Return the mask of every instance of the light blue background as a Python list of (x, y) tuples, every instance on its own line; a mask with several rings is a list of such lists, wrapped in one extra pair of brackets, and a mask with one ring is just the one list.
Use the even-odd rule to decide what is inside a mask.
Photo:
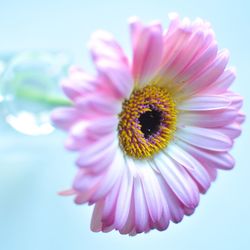
[[(49, 136), (37, 137), (29, 137), (16, 133), (1, 122), (0, 151), (0, 250), (45, 250), (120, 249), (167, 249), (171, 250), (230, 249), (250, 249), (250, 169), (249, 160), (250, 138), (250, 125), (248, 119), (243, 128), (243, 134), (237, 141), (232, 151), (237, 163), (235, 169), (229, 172), (220, 172), (218, 178), (206, 195), (201, 197), (201, 202), (194, 215), (186, 218), (178, 225), (172, 224), (167, 231), (161, 233), (156, 231), (147, 234), (134, 237), (122, 236), (115, 232), (107, 234), (90, 232), (89, 227), (92, 208), (87, 206), (78, 206), (74, 205), (71, 198), (64, 198), (57, 196), (57, 192), (70, 186), (75, 170), (74, 163), (75, 155), (65, 151), (62, 144), (65, 137), (63, 133), (58, 131)], [(65, 49), (71, 51), (75, 56), (75, 60), (83, 64), (85, 68), (90, 69), (91, 65), (86, 46), (90, 34), (97, 29), (102, 28), (108, 30), (114, 34), (126, 50), (130, 51), (128, 30), (126, 20), (130, 15), (138, 15), (142, 20), (147, 21), (159, 18), (167, 28), (168, 24), (167, 13), (174, 11), (179, 12), (182, 17), (187, 16), (194, 18), (199, 16), (212, 22), (221, 48), (226, 47), (231, 51), (231, 59), (230, 64), (237, 66), (238, 76), (233, 88), (245, 97), (244, 112), (250, 116), (250, 62), (250, 55), (249, 51), (250, 41), (250, 5), (248, 1), (210, 1), (168, 1), (164, 0), (124, 1), (53, 1), (49, 0), (39, 1), (15, 1), (11, 0), (7, 1), (0, 0), (0, 51), (9, 51), (27, 49)]]

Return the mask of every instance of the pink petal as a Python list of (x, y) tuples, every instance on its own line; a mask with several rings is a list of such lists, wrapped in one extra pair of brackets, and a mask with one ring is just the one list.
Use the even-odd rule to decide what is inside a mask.
[(86, 132), (91, 134), (94, 135), (94, 134), (98, 137), (104, 136), (110, 134), (108, 133), (112, 133), (117, 130), (118, 122), (119, 122), (118, 118), (114, 116), (115, 117), (107, 117), (93, 120), (90, 125), (86, 128)]
[(177, 223), (181, 221), (184, 215), (183, 208), (182, 210), (182, 205), (175, 195), (172, 190), (167, 184), (163, 178), (162, 176), (158, 175), (158, 179), (160, 184), (163, 188), (162, 189), (163, 194), (167, 202), (170, 214), (171, 220), (175, 223)]
[(64, 92), (67, 97), (74, 101), (77, 100), (78, 97), (82, 97), (87, 95), (96, 89), (97, 83), (98, 85), (98, 80), (95, 78), (80, 70), (74, 70), (70, 69), (70, 71), (72, 71), (70, 75), (67, 79), (62, 80), (61, 85)]
[(96, 203), (92, 216), (91, 223), (91, 230), (94, 232), (98, 232), (102, 230), (102, 224), (101, 220), (103, 207), (104, 206), (104, 202), (102, 201), (100, 201)]
[(51, 119), (54, 124), (58, 127), (66, 130), (70, 129), (73, 125), (75, 123), (81, 119), (81, 115), (75, 108), (71, 108), (67, 107), (68, 108), (58, 108), (53, 111), (51, 115)]
[(230, 91), (226, 91), (228, 92), (224, 93), (225, 96), (229, 98), (230, 98), (231, 102), (231, 105), (230, 106), (236, 110), (238, 110), (242, 107), (243, 103), (243, 97), (240, 95), (236, 93)]
[(186, 169), (189, 173), (196, 181), (199, 185), (198, 185), (200, 189), (203, 193), (207, 191), (207, 190), (210, 186), (211, 182), (208, 174), (199, 161), (198, 161), (189, 154), (187, 152), (177, 145), (172, 143), (172, 144), (167, 147), (166, 151), (169, 156), (174, 160), (184, 167), (186, 168)]
[(177, 13), (173, 12), (169, 13), (168, 16), (170, 21), (169, 26), (166, 33), (166, 36), (170, 36), (179, 26), (180, 24), (179, 15)]
[(186, 66), (173, 80), (178, 86), (182, 87), (182, 85), (186, 85), (189, 81), (189, 79), (191, 79), (200, 74), (204, 68), (205, 68), (216, 58), (217, 52), (217, 44), (213, 43), (211, 45), (207, 47), (204, 51), (202, 51)]
[(235, 79), (236, 77), (236, 72), (234, 68), (228, 68), (230, 69), (226, 69), (218, 79), (206, 89), (206, 93), (224, 93), (231, 85)]
[[(204, 40), (205, 38), (203, 32), (198, 32), (192, 36), (188, 39), (186, 39), (186, 42), (180, 43), (179, 42), (179, 47), (178, 52), (171, 56), (173, 56), (172, 60), (170, 61), (165, 60), (164, 63), (166, 63), (166, 65), (163, 64), (163, 69), (161, 70), (161, 74), (163, 74), (166, 78), (170, 80), (177, 76), (191, 61), (196, 54), (201, 48), (204, 44)], [(167, 41), (165, 42), (166, 46), (169, 46), (169, 42)], [(169, 57), (168, 60), (170, 60)]]
[(95, 93), (93, 93), (93, 94), (83, 98), (79, 98), (76, 102), (76, 108), (80, 111), (85, 114), (86, 119), (90, 119), (98, 117), (102, 115), (114, 115), (118, 114), (121, 110), (121, 103), (111, 98), (107, 99), (107, 96), (101, 95), (99, 95)]
[(88, 188), (88, 191), (82, 192), (78, 192), (78, 193), (75, 198), (74, 201), (76, 204), (80, 205), (88, 202), (90, 198), (96, 190), (98, 187), (98, 185), (94, 185), (93, 188), (91, 185), (91, 188)]
[(177, 137), (195, 146), (209, 150), (220, 152), (224, 152), (230, 150), (232, 146), (232, 142), (229, 137), (214, 129), (203, 128), (197, 127), (186, 126), (181, 128), (180, 128), (176, 134), (176, 138)]
[[(131, 199), (130, 208), (129, 206), (129, 211), (126, 223), (124, 225), (119, 231), (121, 234), (130, 234), (130, 236), (132, 232), (136, 230), (134, 228), (135, 218), (135, 208), (134, 199)], [(129, 198), (131, 198), (130, 196)]]
[(107, 59), (111, 61), (116, 61), (123, 64), (128, 66), (128, 61), (126, 56), (119, 44), (118, 44), (114, 38), (111, 33), (106, 32), (106, 31), (99, 30), (92, 34), (89, 44), (89, 46), (94, 61), (96, 62), (100, 59)]
[(118, 142), (116, 141), (114, 141), (114, 135), (110, 135), (105, 137), (104, 137), (99, 140), (95, 143), (89, 145), (85, 145), (85, 146), (80, 153), (79, 157), (77, 161), (77, 165), (81, 167), (82, 166), (89, 164), (95, 160), (100, 155), (104, 155), (104, 152), (107, 156), (107, 152), (111, 152), (109, 153), (113, 154), (115, 148), (118, 147)]
[(138, 172), (139, 171), (142, 184), (143, 190), (146, 200), (150, 216), (153, 222), (155, 222), (159, 220), (162, 214), (163, 205), (160, 197), (161, 189), (154, 173), (150, 166), (145, 166), (139, 170), (138, 168)]
[(125, 166), (125, 165), (122, 153), (121, 154), (120, 150), (117, 150), (116, 154), (113, 161), (109, 167), (107, 171), (104, 175), (100, 184), (99, 185), (98, 189), (96, 191), (92, 196), (90, 200), (91, 203), (93, 203), (103, 198), (113, 187), (116, 183), (116, 182), (120, 180), (120, 177), (123, 172), (122, 170)]
[(133, 18), (130, 21), (131, 36), (132, 40), (133, 52), (132, 69), (135, 81), (141, 84), (148, 83), (153, 77), (158, 67), (161, 60), (162, 54), (163, 45), (162, 34), (162, 29), (160, 23), (153, 23), (150, 25), (145, 27), (141, 25), (140, 20)]
[(69, 196), (77, 194), (77, 192), (73, 189), (67, 189), (69, 190), (60, 191), (58, 194), (62, 196)]
[(128, 98), (130, 95), (133, 88), (133, 81), (132, 76), (128, 67), (118, 63), (114, 61), (110, 61), (105, 59), (100, 59), (96, 64), (99, 73), (106, 77), (109, 82), (110, 86), (116, 94), (116, 98), (119, 100), (121, 99)]
[(216, 168), (210, 166), (204, 165), (203, 166), (206, 170), (210, 177), (211, 182), (215, 181), (217, 177), (217, 172), (218, 172)]
[(182, 203), (189, 207), (194, 207), (198, 205), (199, 199), (198, 189), (193, 181), (184, 169), (177, 164), (174, 163), (168, 156), (163, 153), (159, 153), (156, 159), (155, 158), (156, 165), (164, 179), (168, 185)]
[(120, 191), (120, 185), (121, 183), (119, 179), (109, 193), (107, 195), (105, 198), (102, 218), (103, 226), (106, 228), (112, 225), (113, 225), (115, 217), (115, 212), (117, 201), (118, 196)]
[(231, 100), (227, 97), (220, 95), (205, 95), (203, 96), (195, 96), (181, 103), (182, 104), (178, 106), (178, 109), (190, 111), (196, 111), (213, 110), (224, 109), (227, 107), (231, 104)]
[(226, 135), (232, 139), (234, 139), (240, 136), (241, 132), (241, 127), (239, 123), (237, 122), (235, 122), (230, 124), (217, 129), (217, 130)]
[(182, 141), (179, 141), (176, 143), (200, 162), (204, 165), (214, 168), (217, 168), (227, 170), (232, 169), (234, 165), (234, 161), (232, 157), (228, 153), (222, 152), (213, 152), (199, 148)]
[(140, 179), (139, 175), (134, 181), (134, 189), (133, 193), (134, 195), (135, 213), (135, 229), (137, 233), (140, 233), (147, 230), (148, 224), (148, 211), (141, 182)]
[(117, 200), (117, 204), (115, 214), (115, 228), (119, 230), (123, 230), (127, 231), (124, 228), (129, 221), (130, 221), (129, 217), (129, 213), (131, 210), (131, 206), (133, 206), (132, 199), (133, 182), (133, 178), (131, 174), (129, 173), (128, 169), (125, 169), (123, 173), (123, 178), (121, 179), (121, 183), (120, 192)]
[(192, 215), (194, 213), (195, 209), (196, 208), (193, 208), (183, 207), (184, 214), (188, 216)]
[(67, 150), (78, 151), (85, 147), (86, 143), (88, 144), (89, 142), (86, 138), (84, 139), (79, 138), (75, 138), (71, 136), (70, 136), (66, 139), (65, 143), (65, 147)]
[(95, 157), (92, 157), (88, 159), (85, 161), (81, 159), (81, 163), (79, 159), (77, 163), (80, 168), (88, 170), (88, 172), (90, 172), (93, 174), (98, 174), (108, 168), (111, 164), (114, 158), (115, 150), (115, 148), (113, 147), (106, 147), (108, 148), (100, 152), (97, 153)]
[[(172, 77), (176, 75), (180, 72), (189, 64), (196, 60), (197, 55), (201, 54), (210, 46), (211, 42), (215, 40), (213, 33), (209, 24), (200, 19), (196, 19), (192, 24), (189, 19), (185, 18), (181, 21), (179, 19), (177, 14), (173, 13), (170, 15), (171, 21), (168, 32), (164, 35), (165, 47), (165, 52), (164, 54), (167, 60), (163, 60), (165, 67), (166, 77), (171, 79)], [(186, 33), (185, 41), (183, 41), (178, 38), (178, 31), (182, 31)]]
[(178, 127), (180, 127), (188, 125), (197, 127), (210, 128), (218, 128), (222, 126), (225, 126), (229, 124), (233, 121), (235, 120), (238, 115), (237, 111), (233, 110), (235, 109), (227, 108), (229, 109), (221, 110), (202, 111), (192, 112), (184, 112), (180, 114), (179, 122)]
[(85, 142), (84, 138), (86, 137), (86, 129), (89, 125), (90, 122), (86, 120), (82, 119), (84, 120), (81, 120), (73, 125), (70, 129), (70, 137), (76, 139), (83, 140)]
[(167, 210), (166, 212), (164, 208), (162, 216), (155, 224), (156, 229), (157, 227), (157, 230), (162, 231), (166, 230), (168, 228), (170, 220), (170, 214), (169, 209), (167, 206)]
[(245, 117), (246, 118), (244, 113), (240, 112), (239, 112), (237, 117), (235, 121), (236, 122), (240, 124), (241, 124), (245, 121)]
[(84, 170), (80, 170), (76, 176), (73, 185), (73, 189), (80, 193), (85, 195), (89, 195), (90, 191), (92, 193), (93, 190), (96, 190), (96, 188), (99, 184), (101, 181), (103, 177), (103, 175), (93, 175)]
[[(170, 68), (171, 65), (178, 56), (179, 54), (182, 50), (186, 40), (189, 39), (192, 34), (188, 31), (182, 28), (178, 28), (171, 36), (165, 36), (164, 39), (164, 45), (163, 58), (161, 64), (161, 74), (165, 75), (167, 78), (168, 76), (167, 74), (168, 70), (171, 71)], [(170, 77), (171, 79), (171, 74)]]
[(221, 51), (213, 62), (205, 68), (201, 74), (188, 80), (187, 85), (184, 89), (183, 91), (187, 91), (190, 95), (201, 91), (205, 88), (209, 86), (220, 76), (221, 76), (228, 62), (229, 56), (229, 52), (226, 50), (222, 50), (224, 51)]

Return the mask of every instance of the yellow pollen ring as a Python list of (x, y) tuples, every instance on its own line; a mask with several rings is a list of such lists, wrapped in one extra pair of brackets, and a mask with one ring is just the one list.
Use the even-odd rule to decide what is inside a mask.
[[(153, 85), (149, 85), (141, 89), (134, 90), (129, 99), (123, 102), (122, 112), (119, 115), (119, 123), (118, 128), (120, 145), (125, 154), (133, 158), (140, 159), (150, 158), (156, 153), (165, 148), (171, 140), (176, 129), (177, 112), (175, 103), (166, 88)], [(152, 109), (158, 111), (161, 115), (161, 120), (158, 131), (147, 138), (142, 131), (142, 126), (139, 121), (141, 115), (148, 111), (152, 111)]]

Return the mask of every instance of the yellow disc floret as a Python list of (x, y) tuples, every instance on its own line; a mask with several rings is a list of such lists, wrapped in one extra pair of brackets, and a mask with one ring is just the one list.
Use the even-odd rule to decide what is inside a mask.
[(176, 120), (177, 114), (174, 101), (170, 95), (166, 88), (153, 85), (149, 85), (141, 89), (134, 90), (129, 99), (124, 101), (122, 111), (119, 115), (119, 123), (118, 127), (120, 146), (127, 155), (133, 158), (140, 159), (150, 158), (156, 153), (165, 148), (171, 140), (176, 129)]

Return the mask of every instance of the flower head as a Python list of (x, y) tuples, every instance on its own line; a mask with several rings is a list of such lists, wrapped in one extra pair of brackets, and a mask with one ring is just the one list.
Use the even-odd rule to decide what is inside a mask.
[(90, 42), (90, 48), (97, 73), (91, 76), (78, 67), (71, 67), (68, 78), (62, 82), (63, 91), (72, 102), (72, 107), (58, 109), (53, 112), (52, 119), (57, 126), (68, 131), (69, 136), (66, 142), (66, 148), (80, 152), (77, 160), (78, 172), (71, 190), (63, 194), (74, 194), (76, 204), (88, 203), (95, 204), (91, 225), (93, 231), (109, 231), (115, 229), (121, 233), (132, 235), (154, 229), (165, 230), (171, 221), (176, 223), (181, 221), (184, 215), (189, 215), (193, 213), (199, 202), (200, 193), (205, 193), (216, 177), (217, 169), (231, 169), (235, 163), (228, 152), (232, 147), (234, 139), (241, 134), (240, 126), (245, 117), (240, 113), (243, 98), (228, 89), (235, 78), (235, 71), (231, 68), (226, 68), (229, 57), (228, 50), (218, 50), (214, 33), (209, 23), (199, 19), (192, 22), (188, 19), (180, 20), (176, 14), (170, 14), (171, 23), (167, 31), (163, 31), (160, 23), (154, 22), (145, 26), (136, 18), (130, 18), (130, 25), (133, 53), (132, 60), (129, 60), (111, 34), (101, 31), (94, 33)]

